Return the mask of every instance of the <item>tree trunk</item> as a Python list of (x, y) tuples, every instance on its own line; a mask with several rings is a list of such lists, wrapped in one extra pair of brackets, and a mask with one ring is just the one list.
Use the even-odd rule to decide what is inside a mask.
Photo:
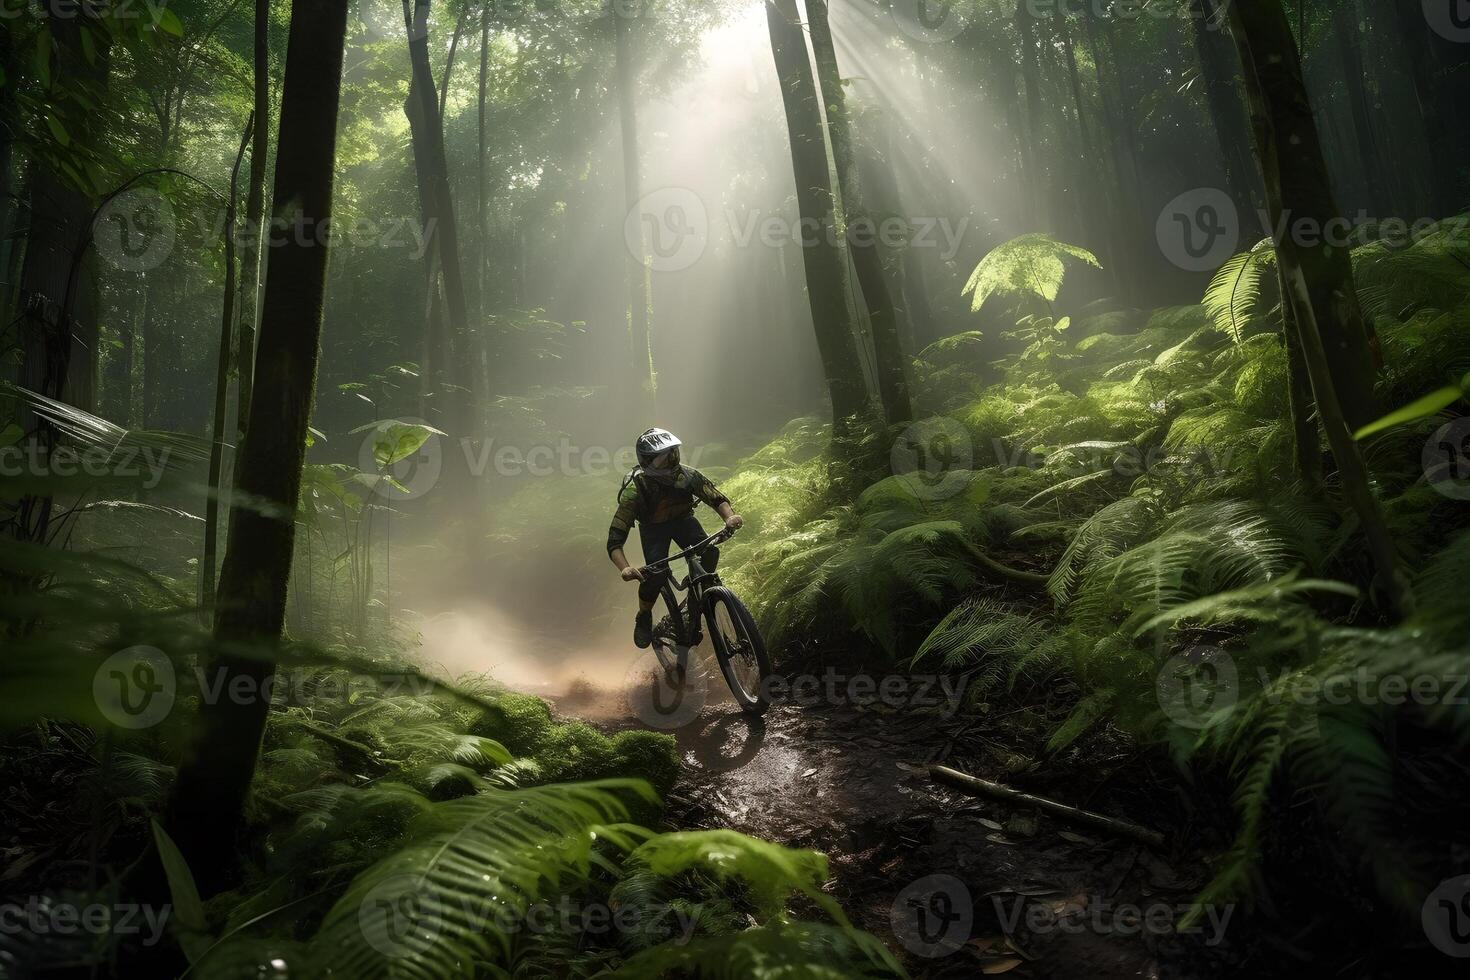
[(282, 96), (273, 193), (276, 215), (308, 233), (268, 242), (255, 397), (236, 468), (235, 490), (214, 626), (217, 651), (205, 675), (227, 692), (236, 684), (256, 695), (202, 700), (168, 806), (165, 826), (187, 860), (203, 895), (216, 894), (232, 879), (237, 853), (235, 845), (270, 706), (260, 692), (275, 670), (271, 652), (282, 633), (293, 548), (294, 528), (319, 351), (328, 250), (319, 233), (331, 217), (337, 123), (347, 12), (346, 0), (293, 0)]
[(253, 390), (256, 327), (260, 288), (260, 242), (264, 212), (264, 194), (269, 147), (270, 98), (269, 21), (271, 0), (255, 0), (254, 25), (254, 125), (245, 213), (245, 235), (241, 256), (241, 306), (239, 315), (237, 427), (241, 438), (250, 413)]
[(846, 436), (853, 420), (867, 411), (867, 390), (857, 352), (843, 288), (842, 258), (836, 244), (834, 201), (818, 96), (795, 0), (766, 0), (766, 12), (773, 57), (782, 93), (795, 180), (797, 205), (803, 232), (802, 252), (809, 305), (828, 389), (832, 400), (834, 436)]
[[(632, 216), (640, 198), (640, 163), (635, 96), (637, 65), (630, 25), (633, 19), (615, 9), (612, 14), (614, 24), (619, 117), (622, 153), (625, 213)], [(632, 367), (642, 393), (640, 405), (651, 412), (656, 404), (655, 379), (650, 331), (651, 310), (651, 294), (646, 250), (643, 245), (642, 225), (640, 217), (637, 254), (630, 252), (627, 259), (628, 323)]]
[(1192, 19), (1196, 51), (1200, 65), (1203, 91), (1218, 142), (1225, 171), (1231, 187), (1231, 194), (1243, 223), (1251, 220), (1264, 200), (1258, 169), (1251, 153), (1251, 134), (1240, 79), (1240, 68), (1225, 19), (1219, 10), (1217, 0), (1195, 0)]
[[(406, 108), (416, 146), (415, 156), (421, 163), (421, 197), (427, 209), (426, 234), (430, 251), (438, 255), (437, 269), (442, 282), (446, 333), (442, 347), (449, 359), (442, 366), (445, 378), (460, 391), (468, 390), (463, 368), (467, 359), (460, 357), (468, 336), (468, 315), (460, 261), (457, 223), (449, 186), (442, 120), (429, 59), (428, 42), (428, 18), (431, 0), (403, 0), (412, 70), (409, 99)], [(445, 415), (450, 428), (461, 432), (467, 415), (460, 396), (450, 392)]]
[(254, 128), (253, 111), (248, 120), (230, 176), (223, 231), (224, 271), (224, 289), (213, 413), (203, 553), (200, 571), (200, 607), (207, 612), (214, 607), (218, 531), (227, 405), (233, 334), (236, 267), (235, 258), (235, 229), (239, 171)]
[(900, 343), (898, 321), (879, 250), (877, 225), (865, 206), (853, 154), (850, 123), (825, 0), (806, 0), (810, 31), (841, 197), (849, 250), (860, 289), (869, 315), (878, 387), (887, 424), (908, 424), (913, 418), (906, 355)]
[[(37, 157), (30, 196), (31, 214), (19, 293), (22, 347), (21, 384), (29, 389), (87, 410), (95, 409), (99, 309), (94, 255), (87, 248), (96, 200), (90, 189), (80, 187), (43, 157)], [(80, 18), (51, 18), (51, 32), (56, 48), (52, 77), (69, 77), (69, 84), (86, 90), (90, 97), (100, 98), (106, 87), (110, 58), (105, 37), (89, 58), (81, 38), (83, 27)], [(72, 122), (72, 138), (82, 145), (93, 145), (100, 137), (97, 113), (84, 113)]]
[(1034, 15), (1028, 8), (1026, 0), (1018, 0), (1015, 19), (1021, 43), (1020, 59), (1024, 98), (1024, 109), (1021, 142), (1022, 149), (1023, 181), (1029, 214), (1028, 223), (1033, 231), (1053, 231), (1047, 212), (1049, 203), (1046, 183), (1043, 177), (1041, 137), (1041, 121), (1042, 115), (1038, 53), (1033, 23)]
[(1419, 0), (1392, 0), (1389, 4), (1397, 20), (1405, 51), (1406, 70), (1412, 80), (1432, 174), (1433, 186), (1429, 204), (1433, 213), (1441, 217), (1457, 214), (1467, 203), (1460, 195), (1461, 186), (1456, 146), (1450, 127), (1451, 113), (1446, 113), (1445, 88), (1438, 77), (1438, 64), (1428, 25)]
[[(1314, 289), (1310, 276), (1342, 275), (1330, 262), (1337, 257), (1347, 266), (1347, 251), (1323, 258), (1288, 234), (1278, 236), (1276, 248), (1284, 297), (1291, 310), (1283, 323), (1294, 331), (1320, 420), (1337, 468), (1343, 496), (1359, 521), (1375, 568), (1375, 596), (1393, 618), (1400, 619), (1412, 611), (1412, 597), (1400, 572), (1393, 541), (1373, 493), (1368, 472), (1352, 432), (1377, 414), (1370, 411), (1362, 422), (1349, 415), (1371, 399), (1372, 374), (1360, 313), (1356, 315), (1363, 362), (1369, 372), (1365, 381), (1343, 371), (1343, 335), (1351, 326), (1345, 313), (1358, 311), (1350, 269), (1325, 292), (1320, 281)], [(1276, 222), (1294, 200), (1318, 206), (1331, 203), (1324, 172), (1316, 200), (1304, 195), (1300, 182), (1313, 164), (1322, 169), (1320, 148), (1300, 72), (1300, 62), (1280, 0), (1252, 0), (1232, 6), (1233, 31), (1245, 75), (1271, 219)], [(1361, 383), (1370, 398), (1344, 401), (1340, 394)], [(1317, 312), (1334, 319), (1330, 346)], [(1303, 210), (1324, 220), (1331, 212)]]
[(1373, 132), (1372, 112), (1364, 78), (1365, 72), (1355, 0), (1337, 0), (1337, 7), (1332, 16), (1333, 29), (1341, 66), (1345, 91), (1352, 118), (1357, 157), (1363, 174), (1367, 208), (1376, 213), (1394, 213), (1394, 204), (1386, 185), (1384, 167)]
[[(1258, 148), (1277, 253), (1289, 285), (1293, 269), (1300, 269), (1308, 290), (1309, 309), (1296, 305), (1296, 290), (1288, 290), (1295, 317), (1303, 332), (1309, 319), (1320, 330), (1335, 390), (1341, 395), (1343, 415), (1353, 431), (1378, 417), (1374, 390), (1376, 350), (1359, 306), (1348, 248), (1329, 247), (1319, 230), (1332, 227), (1341, 217), (1332, 193), (1320, 139), (1303, 79), (1298, 52), (1280, 0), (1243, 0), (1231, 6), (1232, 28), (1245, 72), (1254, 75), (1249, 84), (1257, 139), (1266, 141)], [(1308, 221), (1315, 223), (1316, 235), (1298, 233)], [(1318, 409), (1326, 421), (1319, 394)]]

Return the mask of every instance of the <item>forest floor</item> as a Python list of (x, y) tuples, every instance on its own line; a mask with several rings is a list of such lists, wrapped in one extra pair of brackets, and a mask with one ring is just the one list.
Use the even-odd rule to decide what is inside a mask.
[[(1233, 975), (1244, 965), (1227, 908), (1185, 934), (1175, 929), (1208, 874), (1198, 855), (1142, 846), (1022, 808), (966, 796), (931, 782), (926, 765), (935, 763), (1146, 825), (1179, 811), (1177, 800), (1149, 799), (1140, 788), (1174, 784), (1144, 770), (1146, 763), (1127, 745), (1054, 766), (1037, 764), (1022, 747), (1037, 742), (1021, 712), (975, 716), (833, 704), (778, 704), (762, 719), (747, 719), (729, 699), (705, 705), (696, 719), (674, 731), (682, 758), (683, 777), (669, 796), (669, 820), (681, 829), (725, 828), (826, 853), (832, 862), (828, 891), (846, 908), (856, 924), (883, 938), (915, 977), (942, 978), (1004, 973), (1037, 978), (1191, 977)], [(584, 718), (608, 730), (644, 726), (625, 705), (593, 687), (575, 687), (556, 702), (561, 713)], [(923, 916), (914, 896), (935, 894)]]

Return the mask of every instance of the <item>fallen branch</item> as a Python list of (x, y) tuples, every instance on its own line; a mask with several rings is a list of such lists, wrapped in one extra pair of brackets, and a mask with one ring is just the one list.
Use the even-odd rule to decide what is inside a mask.
[(1049, 581), (1050, 575), (1017, 569), (999, 562), (968, 541), (960, 541), (967, 551), (984, 567), (993, 573), (1014, 582), (1032, 587), (1041, 588), (1045, 587)]
[(930, 776), (935, 781), (952, 787), (972, 795), (979, 795), (1019, 805), (1032, 807), (1067, 821), (1085, 825), (1155, 847), (1162, 847), (1166, 839), (1162, 833), (1136, 824), (1026, 793), (943, 766), (934, 765), (929, 767)]

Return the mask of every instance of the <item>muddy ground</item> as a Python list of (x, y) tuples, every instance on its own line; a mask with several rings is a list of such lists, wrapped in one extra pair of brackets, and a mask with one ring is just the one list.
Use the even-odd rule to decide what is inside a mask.
[(939, 708), (915, 709), (817, 699), (774, 705), (762, 720), (748, 717), (719, 690), (722, 680), (714, 674), (707, 704), (689, 704), (671, 716), (650, 713), (646, 704), (619, 703), (591, 689), (574, 690), (557, 702), (560, 712), (587, 718), (607, 729), (649, 727), (672, 731), (680, 748), (684, 775), (669, 797), (671, 821), (684, 828), (727, 828), (830, 855), (829, 889), (859, 925), (883, 939), (915, 977), (942, 978), (996, 974), (1038, 978), (1215, 977), (1254, 972), (1232, 929), (1230, 909), (1205, 918), (1189, 933), (1179, 933), (1180, 918), (1208, 876), (1199, 856), (1177, 846), (1147, 847), (1022, 807), (967, 796), (932, 782), (927, 766), (937, 762), (1029, 792), (1169, 831), (1177, 817), (1171, 801), (1139, 791), (1172, 782), (1152, 778), (1126, 746), (1111, 755), (1094, 743), (1091, 757), (1040, 762), (1018, 750), (1036, 721), (1025, 712), (965, 718)]

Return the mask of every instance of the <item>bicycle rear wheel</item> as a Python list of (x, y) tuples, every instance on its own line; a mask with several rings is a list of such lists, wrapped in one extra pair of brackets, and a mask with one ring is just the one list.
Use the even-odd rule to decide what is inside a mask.
[(676, 592), (671, 582), (666, 581), (662, 588), (659, 601), (665, 609), (664, 615), (654, 626), (653, 648), (661, 666), (669, 676), (680, 680), (687, 667), (690, 643), (690, 628)]
[(706, 591), (704, 602), (710, 637), (722, 672), (737, 702), (746, 713), (757, 715), (764, 714), (769, 705), (765, 697), (765, 680), (771, 676), (771, 668), (763, 640), (752, 616), (738, 597), (726, 587), (715, 586)]

